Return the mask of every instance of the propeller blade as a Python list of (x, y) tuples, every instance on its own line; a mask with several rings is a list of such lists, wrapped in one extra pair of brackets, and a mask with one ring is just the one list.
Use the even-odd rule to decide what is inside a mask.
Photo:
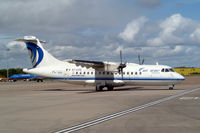
[(120, 49), (120, 62), (122, 65), (122, 51)]
[(122, 80), (124, 76), (123, 67), (122, 69), (122, 73), (121, 71), (122, 76)]
[(142, 61), (142, 66), (144, 63), (144, 58)]
[(139, 65), (141, 65), (140, 54), (138, 54), (138, 57)]
[(120, 50), (120, 66), (119, 64), (118, 69), (119, 75), (120, 73), (123, 79), (123, 68), (127, 67), (126, 66), (126, 62), (124, 63), (123, 64), (122, 57), (122, 50)]

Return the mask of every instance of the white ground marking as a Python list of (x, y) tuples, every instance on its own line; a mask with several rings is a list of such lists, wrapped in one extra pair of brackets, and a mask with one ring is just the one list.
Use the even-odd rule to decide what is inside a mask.
[(182, 97), (178, 99), (183, 100), (198, 100), (199, 99), (200, 101), (200, 97)]
[(120, 112), (116, 113), (103, 117), (87, 122), (74, 126), (68, 128), (55, 132), (56, 133), (68, 133), (83, 129), (100, 123), (116, 118), (121, 116), (124, 115), (146, 108), (160, 103), (173, 99), (184, 95), (187, 94), (200, 90), (200, 88), (198, 88), (191, 90), (182, 92), (182, 93), (174, 95), (164, 98), (148, 103), (143, 105), (131, 108)]

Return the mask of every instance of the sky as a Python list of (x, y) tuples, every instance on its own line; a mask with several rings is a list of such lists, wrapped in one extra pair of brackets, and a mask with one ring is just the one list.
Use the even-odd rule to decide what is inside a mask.
[(43, 45), (46, 50), (60, 60), (73, 59), (103, 61), (114, 61), (119, 62), (120, 50), (123, 52), (123, 62), (129, 62), (138, 63), (138, 54), (145, 59), (145, 64), (155, 64), (157, 61), (159, 64), (168, 65), (174, 67), (200, 67), (200, 7), (200, 0), (114, 0), (31, 0), (0, 0), (0, 69), (6, 68), (8, 63), (9, 68), (28, 68), (32, 67), (25, 44), (13, 41), (18, 38), (22, 38), (27, 35), (32, 35), (41, 40), (45, 40), (47, 43)]

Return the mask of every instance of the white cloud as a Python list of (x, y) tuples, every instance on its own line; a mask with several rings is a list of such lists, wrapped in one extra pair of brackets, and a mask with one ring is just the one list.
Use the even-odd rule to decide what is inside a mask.
[[(173, 14), (167, 18), (163, 16), (163, 12), (156, 13), (154, 8), (159, 6), (162, 4), (162, 0), (143, 0), (139, 1), (102, 0), (56, 0), (58, 1), (48, 0), (1, 0), (0, 9), (0, 36), (10, 36), (6, 39), (1, 39), (1, 45), (5, 45), (10, 41), (25, 35), (36, 35), (40, 40), (45, 40), (48, 42), (43, 46), (51, 53), (58, 58), (63, 60), (69, 58), (95, 60), (119, 61), (119, 50), (123, 49), (123, 57), (128, 61), (137, 62), (137, 56), (139, 52), (143, 57), (148, 58), (149, 64), (152, 58), (164, 60), (170, 64), (175, 58), (185, 59), (195, 57), (196, 61), (200, 50), (199, 46), (200, 42), (200, 27), (199, 20), (184, 17), (180, 14)], [(19, 65), (26, 66), (30, 61), (24, 61), (25, 56), (29, 58), (24, 44), (15, 44), (12, 42), (6, 46), (10, 48), (9, 55), (13, 60), (11, 62), (14, 66)], [(0, 67), (2, 67), (5, 61), (5, 47), (0, 47), (2, 49), (0, 52)], [(142, 8), (138, 5), (138, 1), (143, 6), (148, 8)], [(185, 60), (185, 64), (191, 64), (187, 60)], [(144, 14), (148, 14), (149, 18), (142, 15)], [(21, 64), (18, 63), (19, 59), (21, 59)], [(156, 14), (152, 16), (152, 11)], [(161, 11), (160, 9), (156, 8), (156, 10)]]
[(135, 37), (138, 33), (142, 27), (148, 20), (146, 17), (143, 16), (137, 19), (132, 20), (128, 25), (127, 23), (127, 25), (123, 32), (119, 34), (119, 38), (120, 37), (125, 41), (129, 42), (133, 42), (135, 41)]
[(173, 48), (168, 47), (162, 48), (155, 50), (155, 52), (153, 54), (154, 57), (161, 57), (172, 56), (176, 56), (177, 54), (184, 53), (185, 49), (186, 50), (188, 49), (182, 46), (176, 45), (178, 46), (176, 46)]
[[(199, 21), (184, 17), (180, 14), (172, 14), (172, 15), (162, 20), (150, 21), (143, 23), (141, 27), (139, 26), (136, 28), (130, 28), (130, 25), (135, 21), (131, 21), (127, 26), (123, 32), (119, 34), (123, 37), (122, 47), (123, 45), (123, 51), (128, 58), (136, 57), (132, 62), (137, 62), (137, 54), (139, 53), (146, 59), (145, 63), (151, 63), (157, 61), (161, 62), (161, 63), (170, 65), (175, 66), (185, 66), (187, 63), (189, 67), (196, 63), (192, 62), (199, 59), (198, 55), (200, 48), (199, 49), (200, 37), (200, 26)], [(129, 29), (136, 29), (132, 34), (128, 34), (129, 32), (124, 32), (127, 31), (133, 31)], [(121, 34), (123, 33), (128, 33), (126, 34)]]
[(147, 44), (150, 46), (160, 46), (164, 45), (164, 43), (161, 38), (157, 37), (155, 38), (149, 39), (147, 40)]
[(184, 34), (188, 34), (190, 33), (193, 28), (194, 30), (194, 24), (196, 24), (196, 22), (191, 20), (192, 19), (185, 18), (183, 17), (179, 14), (173, 14), (173, 15), (161, 22), (159, 26), (160, 26), (161, 30), (157, 38), (151, 38), (147, 40), (147, 44), (150, 46), (157, 46), (170, 45), (179, 44), (183, 44), (186, 38), (183, 37)]
[(196, 43), (200, 43), (200, 27), (198, 28), (192, 33), (190, 35), (191, 40)]
[(22, 42), (12, 41), (13, 42), (9, 42), (7, 46), (7, 47), (9, 50), (10, 55), (11, 53), (14, 54), (14, 53), (18, 54), (27, 53), (26, 48), (26, 44)]

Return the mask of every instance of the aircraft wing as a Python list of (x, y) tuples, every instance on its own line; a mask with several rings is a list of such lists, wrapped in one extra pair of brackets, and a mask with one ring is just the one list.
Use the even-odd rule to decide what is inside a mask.
[(104, 63), (99, 61), (94, 61), (80, 60), (71, 60), (67, 62), (71, 63), (75, 63), (74, 64), (89, 68), (89, 67), (96, 68), (103, 68), (104, 67)]
[(67, 60), (67, 62), (76, 64), (76, 65), (88, 68), (91, 67), (97, 70), (112, 71), (118, 71), (118, 69), (117, 69), (119, 65), (119, 63), (111, 62), (106, 62), (96, 61), (80, 60)]

